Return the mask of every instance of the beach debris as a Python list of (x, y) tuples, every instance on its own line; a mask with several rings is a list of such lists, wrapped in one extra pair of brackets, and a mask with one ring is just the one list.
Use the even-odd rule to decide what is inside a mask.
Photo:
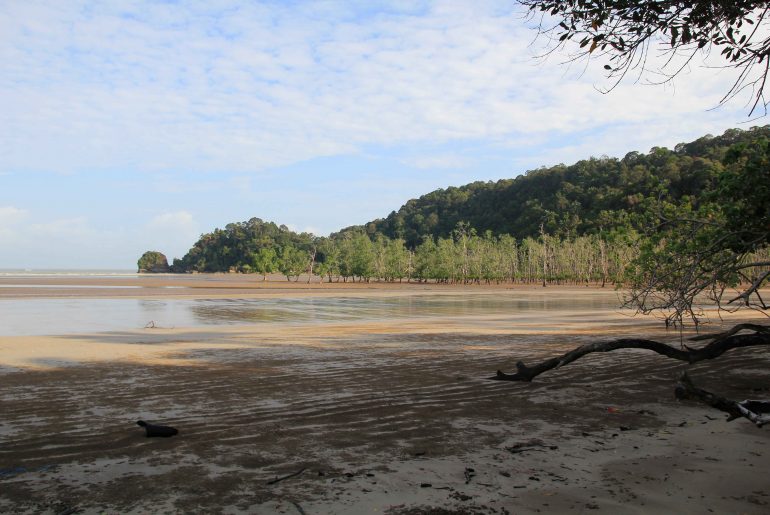
[(35, 468), (29, 468), (22, 466), (13, 467), (9, 468), (4, 468), (0, 469), (0, 478), (9, 477), (13, 477), (20, 474), (35, 472), (45, 472), (56, 468), (57, 465), (50, 464)]
[(675, 390), (675, 395), (677, 399), (696, 399), (728, 414), (727, 420), (730, 421), (740, 418), (745, 418), (749, 420), (759, 427), (764, 425), (770, 423), (770, 401), (766, 400), (746, 400), (739, 402), (722, 397), (708, 391), (699, 388), (694, 385), (686, 372), (683, 373)]
[(144, 428), (146, 433), (146, 437), (170, 437), (178, 434), (178, 430), (170, 426), (158, 425), (148, 423), (142, 420), (140, 420), (135, 423)]
[(154, 320), (150, 320), (145, 326), (146, 329), (151, 329), (158, 328), (155, 321)]
[(451, 494), (450, 495), (449, 497), (463, 502), (471, 500), (474, 497), (456, 491)]
[(538, 450), (546, 450), (544, 449), (555, 450), (559, 448), (555, 445), (548, 445), (543, 441), (539, 439), (532, 439), (525, 442), (521, 442), (505, 448), (508, 451), (513, 454), (517, 454), (525, 451)]
[[(554, 357), (530, 366), (521, 361), (516, 362), (516, 373), (505, 373), (498, 369), (492, 380), (517, 381), (530, 382), (539, 375), (550, 370), (560, 368), (595, 352), (607, 352), (625, 349), (639, 349), (648, 350), (669, 358), (685, 362), (690, 365), (706, 360), (716, 359), (731, 349), (770, 345), (770, 327), (751, 323), (742, 323), (723, 333), (700, 335), (690, 338), (691, 341), (711, 340), (707, 344), (697, 347), (681, 344), (679, 348), (659, 341), (636, 338), (624, 338), (608, 341), (598, 341), (582, 345), (558, 357)], [(770, 400), (746, 400), (739, 402), (720, 397), (710, 392), (696, 388), (684, 372), (675, 391), (677, 399), (695, 399), (729, 414), (728, 421), (744, 417), (760, 427), (770, 422)], [(607, 407), (609, 414), (620, 411), (613, 407)], [(751, 334), (739, 334), (751, 330)]]
[(464, 475), (466, 480), (466, 484), (469, 484), (471, 480), (476, 474), (475, 469), (466, 467), (464, 473)]
[(432, 484), (430, 483), (421, 483), (420, 486), (422, 488), (431, 488), (432, 486)]
[(294, 505), (298, 512), (302, 515), (307, 515), (306, 513), (300, 504), (294, 501), (291, 501), (291, 504)]
[[(728, 351), (735, 348), (743, 348), (753, 346), (765, 346), (770, 345), (770, 327), (753, 324), (738, 324), (730, 330), (720, 334), (703, 335), (690, 338), (694, 341), (710, 339), (710, 343), (702, 347), (692, 348), (687, 346), (683, 349), (664, 343), (652, 340), (635, 338), (624, 338), (608, 341), (597, 341), (580, 346), (558, 357), (554, 357), (532, 366), (528, 366), (520, 361), (516, 363), (516, 373), (508, 374), (498, 370), (495, 376), (490, 377), (491, 380), (520, 381), (530, 382), (539, 375), (550, 370), (563, 367), (587, 355), (597, 352), (608, 352), (623, 349), (641, 349), (648, 350), (672, 359), (683, 361), (689, 364), (716, 358)], [(754, 334), (737, 334), (745, 330), (751, 330)]]
[(268, 485), (272, 485), (285, 480), (298, 476), (304, 472), (307, 469), (303, 467), (303, 468), (296, 472), (283, 476), (274, 478), (266, 483)]
[(0, 469), (0, 478), (5, 477), (11, 477), (28, 472), (28, 469), (24, 467), (14, 467), (8, 468)]

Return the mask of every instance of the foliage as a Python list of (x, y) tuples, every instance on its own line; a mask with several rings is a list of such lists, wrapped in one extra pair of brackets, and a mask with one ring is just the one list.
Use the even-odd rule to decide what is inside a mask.
[(281, 249), (280, 256), (278, 263), (278, 269), (289, 281), (292, 276), (297, 280), (300, 275), (308, 270), (309, 266), (310, 258), (309, 254), (306, 250), (289, 245), (284, 245)]
[[(767, 103), (764, 96), (770, 55), (770, 40), (768, 29), (769, 5), (763, 1), (680, 1), (636, 0), (586, 1), (518, 0), (534, 16), (540, 14), (539, 30), (550, 37), (554, 43), (552, 50), (559, 50), (568, 45), (578, 44), (572, 59), (597, 55), (609, 61), (604, 67), (616, 84), (631, 70), (638, 70), (640, 75), (649, 72), (659, 74), (667, 80), (677, 75), (699, 54), (718, 53), (724, 66), (737, 69), (737, 78), (723, 98), (722, 102), (749, 88), (754, 98), (752, 113), (760, 104), (766, 112)], [(663, 63), (658, 67), (656, 59), (650, 58), (659, 53)]]
[(203, 235), (183, 258), (174, 261), (174, 272), (234, 272), (267, 274), (281, 272), (288, 280), (315, 275), (330, 281), (428, 281), (440, 283), (512, 283), (555, 284), (622, 283), (633, 286), (627, 304), (645, 312), (664, 310), (669, 320), (680, 322), (685, 316), (697, 320), (698, 297), (706, 293), (719, 302), (728, 287), (750, 286), (736, 293), (733, 305), (765, 306), (756, 289), (770, 276), (769, 237), (770, 219), (770, 126), (743, 131), (732, 129), (717, 137), (707, 136), (670, 150), (656, 147), (646, 154), (631, 152), (622, 159), (601, 158), (532, 171), (516, 179), (438, 190), (408, 203), (388, 217), (321, 238), (254, 218)]
[(713, 188), (717, 177), (724, 167), (723, 160), (732, 145), (752, 141), (759, 136), (770, 136), (770, 125), (744, 131), (732, 129), (717, 137), (706, 136), (690, 143), (677, 145), (673, 150), (656, 147), (646, 154), (631, 151), (623, 159), (607, 158), (591, 158), (568, 166), (561, 165), (533, 170), (514, 179), (506, 179), (495, 182), (475, 182), (464, 186), (439, 189), (408, 202), (385, 218), (341, 231), (364, 231), (374, 239), (378, 233), (390, 238), (403, 238), (408, 248), (415, 249), (427, 235), (434, 238), (448, 238), (460, 222), (465, 222), (480, 234), (490, 231), (496, 235), (508, 234), (519, 240), (528, 237), (539, 237), (541, 224), (547, 234), (566, 239), (588, 234), (606, 234), (614, 231), (645, 230), (653, 218), (660, 200), (676, 203), (691, 203)]
[[(333, 238), (311, 238), (278, 228), (273, 239), (265, 237), (256, 225), (268, 225), (267, 232), (273, 224), (253, 221), (229, 225), (227, 229), (203, 235), (183, 259), (175, 261), (174, 270), (178, 272), (201, 270), (217, 272), (268, 273), (281, 272), (289, 281), (312, 271), (330, 282), (334, 280), (371, 281), (429, 281), (443, 283), (499, 283), (503, 282), (576, 284), (616, 282), (622, 278), (623, 271), (630, 261), (636, 241), (635, 233), (615, 233), (610, 237), (590, 235), (567, 239), (545, 236), (538, 239), (528, 238), (518, 242), (509, 235), (494, 236), (489, 230), (482, 237), (466, 224), (460, 223), (450, 237), (434, 239), (428, 236), (414, 251), (409, 250), (402, 239), (389, 239), (379, 234), (373, 242), (363, 230), (340, 233)], [(226, 234), (237, 231), (240, 237), (260, 235), (258, 240), (236, 241)], [(213, 269), (213, 263), (222, 263), (226, 268)], [(548, 253), (543, 252), (547, 240)]]
[(137, 265), (139, 272), (162, 273), (170, 271), (166, 256), (158, 251), (146, 251), (140, 258), (137, 263)]
[(697, 323), (700, 312), (698, 306), (703, 294), (726, 310), (742, 306), (768, 310), (758, 290), (770, 277), (770, 143), (770, 136), (756, 133), (754, 139), (734, 145), (724, 154), (722, 171), (716, 177), (714, 187), (704, 194), (697, 204), (660, 202), (657, 224), (653, 225), (643, 243), (640, 254), (629, 271), (632, 289), (626, 303), (644, 313), (662, 311), (668, 321), (678, 323), (688, 318)]
[(176, 272), (229, 272), (255, 272), (266, 274), (278, 271), (278, 257), (284, 247), (291, 247), (308, 251), (312, 247), (314, 236), (306, 233), (299, 234), (289, 230), (286, 226), (279, 226), (271, 222), (265, 222), (258, 218), (253, 218), (248, 221), (228, 224), (224, 229), (216, 229), (211, 233), (205, 234), (199, 239), (182, 259), (175, 260), (172, 269)]

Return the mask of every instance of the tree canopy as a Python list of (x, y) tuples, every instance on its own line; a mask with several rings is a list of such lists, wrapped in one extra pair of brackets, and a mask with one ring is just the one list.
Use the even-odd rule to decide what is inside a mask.
[(706, 293), (729, 309), (739, 306), (765, 307), (758, 290), (769, 277), (770, 192), (768, 154), (770, 127), (758, 127), (747, 130), (732, 129), (717, 137), (706, 136), (670, 149), (655, 147), (647, 153), (631, 152), (621, 159), (597, 158), (530, 171), (519, 178), (440, 189), (408, 202), (385, 218), (342, 230), (327, 238), (295, 233), (284, 226), (254, 218), (203, 234), (183, 258), (174, 260), (173, 272), (234, 272), (266, 274), (281, 273), (289, 280), (304, 275), (334, 280), (433, 281), (441, 283), (504, 282), (541, 283), (620, 283), (631, 286), (628, 305), (644, 312), (663, 311), (670, 322), (698, 318), (698, 299)]
[(597, 55), (608, 63), (604, 66), (615, 85), (634, 69), (641, 75), (654, 75), (654, 82), (663, 82), (677, 75), (697, 57), (716, 53), (722, 66), (735, 69), (736, 75), (732, 87), (724, 93), (723, 102), (747, 90), (751, 92), (753, 100), (751, 112), (760, 106), (766, 113), (767, 103), (765, 95), (770, 54), (770, 23), (768, 19), (770, 7), (766, 1), (679, 1), (637, 0), (585, 1), (519, 0), (539, 22), (539, 30), (553, 41), (550, 51), (567, 50), (572, 59)]
[(757, 139), (770, 137), (770, 125), (744, 130), (732, 129), (717, 137), (707, 135), (692, 142), (679, 144), (672, 150), (660, 147), (653, 148), (648, 153), (630, 152), (622, 159), (601, 157), (582, 160), (570, 165), (560, 165), (532, 170), (514, 179), (505, 179), (495, 182), (476, 182), (462, 186), (436, 190), (410, 201), (386, 217), (347, 230), (362, 230), (374, 238), (378, 233), (390, 238), (403, 238), (409, 248), (416, 248), (426, 236), (446, 238), (450, 236), (460, 222), (467, 222), (479, 235), (489, 231), (496, 235), (508, 234), (520, 240), (527, 237), (538, 237), (542, 227), (547, 234), (564, 238), (633, 230), (643, 232), (655, 221), (660, 200), (674, 204), (697, 205), (702, 195), (715, 187), (717, 178), (724, 168), (724, 160), (733, 145), (745, 144), (742, 151)]
[(170, 271), (170, 270), (166, 256), (162, 253), (157, 251), (147, 251), (138, 260), (137, 265), (139, 272), (161, 273)]
[(631, 292), (626, 303), (646, 313), (663, 311), (669, 321), (682, 322), (686, 316), (697, 323), (699, 312), (699, 297), (705, 294), (723, 309), (749, 307), (765, 311), (769, 307), (758, 290), (770, 279), (770, 260), (766, 251), (770, 243), (770, 139), (765, 135), (756, 135), (753, 139), (732, 146), (724, 156), (722, 170), (715, 178), (713, 188), (704, 193), (697, 204), (661, 202), (656, 224), (651, 227), (647, 238), (643, 239), (640, 255), (631, 268)]

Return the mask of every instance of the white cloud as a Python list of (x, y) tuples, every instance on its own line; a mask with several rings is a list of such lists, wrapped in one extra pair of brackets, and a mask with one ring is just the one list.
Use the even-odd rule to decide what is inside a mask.
[(607, 123), (641, 125), (660, 118), (673, 119), (677, 116), (714, 120), (705, 110), (716, 104), (730, 78), (696, 69), (677, 85), (676, 96), (656, 87), (629, 84), (604, 97), (593, 86), (603, 84), (602, 75), (591, 66), (582, 76), (553, 63), (534, 66), (528, 46), (533, 34), (506, 2), (429, 2), (416, 13), (393, 5), (377, 13), (356, 12), (348, 3), (283, 5), (279, 3), (258, 5), (224, 2), (170, 6), (141, 2), (94, 7), (63, 4), (7, 3), (0, 7), (0, 26), (4, 34), (0, 64), (0, 96), (3, 100), (4, 121), (0, 125), (0, 163), (7, 169), (55, 169), (60, 171), (121, 167), (149, 170), (178, 169), (251, 172), (319, 157), (360, 152), (365, 145), (518, 138), (527, 133), (587, 131)]
[[(262, 2), (223, 0), (169, 4), (142, 0), (52, 2), (0, 2), (0, 173), (3, 178), (0, 221), (4, 265), (127, 266), (147, 249), (162, 250), (169, 258), (183, 255), (202, 232), (251, 215), (324, 233), (384, 215), (405, 201), (438, 187), (518, 174), (526, 169), (604, 154), (613, 155), (691, 140), (708, 132), (717, 134), (745, 119), (746, 108), (739, 102), (711, 112), (731, 83), (731, 75), (695, 66), (670, 86), (655, 87), (627, 82), (606, 96), (596, 91), (607, 84), (599, 63), (566, 67), (555, 59), (539, 64), (530, 45), (534, 36), (510, 2), (501, 0), (376, 1)], [(28, 179), (27, 172), (44, 170), (66, 179), (49, 184)], [(34, 205), (34, 215), (19, 208)]]
[(26, 210), (14, 207), (15, 206), (0, 206), (0, 227), (6, 227), (19, 221), (25, 217), (28, 213)]
[(0, 211), (0, 238), (5, 248), (0, 260), (0, 267), (97, 268), (132, 267), (134, 262), (145, 250), (160, 250), (170, 257), (181, 257), (200, 235), (197, 223), (188, 211), (180, 211), (160, 213), (139, 227), (134, 228), (117, 226), (113, 227), (100, 226), (85, 216), (77, 216), (41, 221), (30, 220), (27, 212), (16, 208), (2, 207)]
[(155, 216), (146, 224), (141, 233), (133, 239), (138, 242), (134, 254), (138, 255), (147, 250), (155, 250), (163, 252), (170, 260), (174, 257), (181, 258), (198, 238), (201, 233), (198, 224), (190, 212), (182, 210), (178, 211), (161, 213)]
[(31, 213), (17, 209), (0, 208), (0, 219), (9, 220), (3, 214), (11, 213), (12, 225), (10, 230), (0, 230), (0, 239), (3, 243), (3, 252), (0, 258), (0, 267), (70, 268), (110, 268), (114, 262), (114, 255), (125, 255), (126, 231), (119, 228), (104, 229), (94, 226), (86, 216), (78, 216), (53, 219), (35, 220)]
[(15, 234), (15, 229), (17, 226), (28, 214), (26, 210), (10, 206), (0, 206), (0, 241), (7, 239)]
[(472, 161), (468, 158), (460, 155), (452, 154), (447, 154), (443, 155), (434, 155), (414, 156), (402, 160), (407, 165), (422, 169), (429, 169), (433, 168), (444, 169), (457, 169), (467, 167)]
[(192, 214), (186, 211), (179, 211), (175, 212), (163, 213), (152, 218), (147, 227), (154, 230), (181, 231), (188, 231), (194, 228), (195, 224)]
[(89, 225), (87, 218), (82, 215), (77, 217), (67, 218), (54, 220), (41, 223), (34, 223), (29, 226), (29, 230), (42, 237), (50, 237), (64, 239), (70, 239), (74, 237), (80, 237), (92, 234), (94, 231)]

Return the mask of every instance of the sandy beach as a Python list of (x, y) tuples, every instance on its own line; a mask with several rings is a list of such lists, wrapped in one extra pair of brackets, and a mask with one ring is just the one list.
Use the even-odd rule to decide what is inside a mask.
[[(34, 298), (213, 298), (275, 296), (289, 299), (307, 296), (357, 297), (469, 295), (488, 296), (546, 296), (573, 299), (576, 307), (529, 314), (444, 312), (392, 318), (181, 327), (138, 327), (124, 331), (0, 337), (0, 513), (285, 513), (290, 514), (609, 513), (767, 513), (770, 509), (770, 432), (743, 420), (726, 422), (723, 414), (695, 403), (675, 401), (672, 388), (685, 365), (641, 351), (624, 351), (592, 356), (526, 384), (489, 381), (496, 369), (512, 370), (516, 361), (538, 361), (592, 340), (641, 335), (676, 343), (680, 333), (666, 332), (661, 323), (609, 309), (584, 309), (586, 298), (610, 302), (618, 296), (610, 288), (444, 287), (434, 285), (324, 284), (291, 283), (225, 276), (92, 278), (84, 288), (81, 279), (0, 279), (0, 299), (9, 303)], [(736, 399), (770, 397), (770, 356), (766, 349), (745, 349), (688, 368), (695, 383)], [(135, 423), (139, 419), (176, 426), (181, 434), (167, 439), (147, 438)], [(733, 315), (707, 328), (716, 331), (740, 319)]]

